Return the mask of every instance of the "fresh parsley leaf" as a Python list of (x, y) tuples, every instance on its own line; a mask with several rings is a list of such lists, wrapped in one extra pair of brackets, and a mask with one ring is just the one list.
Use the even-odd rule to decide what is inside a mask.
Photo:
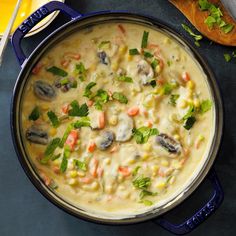
[(205, 19), (204, 23), (207, 24), (210, 29), (211, 29), (216, 22), (216, 19), (210, 15), (211, 16), (209, 16)]
[(77, 128), (85, 127), (89, 127), (90, 125), (90, 121), (89, 117), (82, 117), (81, 119), (77, 121), (73, 124), (74, 126), (74, 128), (79, 129)]
[(173, 89), (173, 86), (169, 83), (165, 83), (163, 86), (163, 91), (165, 95), (167, 95), (171, 93)]
[(142, 39), (141, 48), (146, 48), (148, 43), (148, 40), (149, 32), (145, 31), (143, 33)]
[(200, 106), (200, 113), (202, 114), (210, 110), (212, 106), (212, 102), (211, 101), (207, 99), (207, 100), (202, 101), (201, 105)]
[(232, 31), (234, 27), (234, 25), (227, 23), (229, 24), (227, 24), (222, 27), (221, 28), (222, 31), (226, 34)]
[(74, 100), (75, 101), (72, 101), (70, 105), (71, 105), (72, 108), (68, 111), (68, 115), (71, 116), (78, 116), (82, 117), (87, 116), (89, 112), (87, 104), (85, 103), (80, 106), (79, 107), (78, 101)]
[(60, 138), (56, 138), (52, 140), (47, 147), (44, 153), (44, 157), (39, 161), (43, 164), (45, 164), (51, 159), (52, 159), (54, 152), (59, 145), (61, 140)]
[(63, 147), (68, 136), (71, 131), (74, 127), (73, 124), (69, 124), (66, 129), (64, 133), (60, 143), (59, 146), (60, 148), (64, 148)]
[(109, 100), (109, 95), (105, 90), (101, 89), (99, 89), (94, 97), (95, 101), (94, 105), (97, 110), (102, 110), (103, 106), (103, 104), (107, 103)]
[(110, 43), (112, 42), (108, 41), (102, 41), (98, 46), (99, 49), (108, 49), (110, 47)]
[(151, 66), (154, 71), (159, 63), (159, 60), (155, 59), (151, 62)]
[(154, 55), (147, 51), (144, 51), (144, 55), (143, 53), (144, 57), (148, 58), (152, 58), (153, 56)]
[(147, 142), (150, 136), (156, 135), (158, 134), (158, 130), (155, 128), (151, 128), (143, 126), (144, 127), (141, 127), (137, 129), (133, 129), (133, 136), (138, 144), (143, 144)]
[(103, 106), (99, 100), (97, 100), (94, 104), (95, 108), (98, 110), (102, 110), (103, 108)]
[(140, 177), (138, 177), (132, 182), (134, 186), (135, 187), (142, 190), (146, 190), (151, 184), (151, 179), (148, 177), (138, 176)]
[(82, 162), (78, 160), (74, 159), (73, 161), (76, 167), (80, 170), (87, 171), (87, 166), (85, 162)]
[(57, 128), (60, 124), (60, 122), (58, 118), (54, 112), (53, 111), (49, 111), (48, 110), (47, 115), (51, 122), (54, 128)]
[(132, 176), (136, 176), (138, 172), (141, 167), (142, 166), (136, 166), (134, 170), (132, 172)]
[(38, 106), (35, 106), (31, 113), (28, 117), (29, 121), (30, 120), (36, 121), (40, 116), (40, 110)]
[(61, 79), (60, 82), (61, 85), (65, 85), (69, 83), (70, 82), (68, 78), (63, 78), (65, 79)]
[(112, 94), (112, 98), (115, 100), (119, 101), (121, 103), (127, 104), (128, 102), (128, 100), (126, 96), (119, 92), (115, 92)]
[(49, 68), (46, 70), (54, 75), (61, 76), (61, 77), (65, 77), (69, 74), (67, 72), (62, 69), (55, 66), (53, 66)]
[(200, 47), (200, 43), (197, 41), (195, 41), (194, 44), (198, 47)]
[(232, 52), (232, 57), (236, 58), (236, 50)]
[(176, 106), (176, 102), (180, 96), (179, 94), (171, 94), (169, 103), (173, 106)]
[(140, 199), (142, 199), (147, 196), (156, 196), (157, 194), (155, 191), (154, 193), (147, 190), (143, 190), (140, 192), (140, 196), (139, 194)]
[(193, 116), (191, 116), (186, 119), (183, 127), (187, 130), (191, 129), (195, 122), (196, 122), (196, 118)]
[(90, 98), (88, 99), (92, 98), (92, 93), (91, 89), (97, 84), (95, 82), (91, 82), (86, 86), (85, 91), (83, 95), (84, 96)]
[(122, 75), (124, 76), (119, 76), (117, 79), (117, 80), (125, 82), (132, 83), (133, 81), (134, 80), (130, 77), (126, 76)]
[(153, 202), (149, 200), (145, 199), (139, 202), (142, 203), (146, 206), (150, 206), (153, 205)]
[(192, 117), (195, 112), (195, 109), (193, 105), (190, 105), (190, 106), (187, 112), (182, 119), (185, 120), (186, 120), (191, 117)]
[(231, 60), (231, 55), (227, 53), (225, 54), (224, 55), (225, 61), (228, 62)]
[(139, 55), (140, 54), (138, 50), (139, 49), (133, 48), (135, 49), (129, 49), (129, 55)]
[(198, 1), (200, 9), (200, 10), (205, 11), (205, 10), (209, 10), (211, 6), (211, 3), (208, 2), (208, 0), (200, 0)]
[(195, 34), (190, 28), (190, 27), (184, 24), (182, 24), (183, 29), (188, 32), (191, 36), (193, 36), (196, 41), (198, 41), (202, 39), (203, 38), (202, 35)]

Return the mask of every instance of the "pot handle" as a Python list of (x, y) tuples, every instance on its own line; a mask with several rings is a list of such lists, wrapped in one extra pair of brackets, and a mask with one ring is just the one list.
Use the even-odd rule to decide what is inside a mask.
[(223, 200), (224, 196), (223, 190), (220, 183), (218, 178), (214, 170), (211, 170), (211, 171), (208, 176), (208, 178), (210, 181), (212, 185), (214, 190), (213, 194), (210, 199), (204, 206), (188, 219), (182, 223), (181, 223), (177, 225), (170, 222), (166, 219), (164, 217), (160, 217), (152, 222), (157, 223), (160, 225), (160, 226), (174, 234), (181, 235), (186, 234), (190, 232), (195, 229), (198, 225), (205, 221), (211, 214), (217, 210), (221, 204)]
[(21, 66), (27, 58), (24, 53), (21, 47), (21, 42), (25, 35), (36, 25), (47, 16), (53, 12), (58, 10), (61, 11), (69, 16), (70, 16), (71, 20), (74, 20), (83, 16), (82, 15), (65, 4), (61, 2), (57, 1), (50, 1), (50, 2), (44, 5), (37, 10), (28, 17), (16, 30), (13, 34), (11, 41), (13, 46), (14, 51), (19, 62)]

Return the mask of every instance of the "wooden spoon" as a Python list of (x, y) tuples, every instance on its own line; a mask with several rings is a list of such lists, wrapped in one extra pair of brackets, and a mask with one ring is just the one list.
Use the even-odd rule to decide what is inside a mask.
[(234, 25), (234, 27), (232, 31), (226, 34), (220, 30), (221, 29), (217, 26), (212, 29), (209, 28), (207, 24), (203, 23), (209, 14), (209, 12), (207, 11), (201, 11), (199, 8), (198, 4), (198, 0), (169, 0), (172, 4), (178, 8), (188, 19), (202, 34), (211, 40), (220, 44), (226, 45), (229, 46), (236, 46), (236, 23), (233, 19), (229, 14), (220, 1), (221, 0), (210, 0), (208, 1), (219, 6), (223, 14), (223, 18), (226, 22)]

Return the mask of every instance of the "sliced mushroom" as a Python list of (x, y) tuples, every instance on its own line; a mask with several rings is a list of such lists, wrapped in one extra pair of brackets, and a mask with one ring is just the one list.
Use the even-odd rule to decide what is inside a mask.
[(107, 65), (109, 64), (109, 59), (105, 51), (101, 51), (97, 53), (97, 55), (99, 58), (101, 63)]
[(28, 129), (27, 128), (26, 134), (26, 138), (31, 142), (44, 145), (47, 145), (49, 140), (48, 133), (40, 128), (38, 128), (34, 126), (33, 126)]
[(142, 59), (142, 60), (139, 61), (137, 65), (138, 71), (138, 73), (140, 77), (141, 81), (143, 85), (148, 85), (150, 82), (152, 78), (153, 80), (154, 74), (153, 70), (152, 68), (148, 62)]
[(51, 85), (46, 82), (39, 80), (37, 81), (35, 81), (34, 86), (34, 92), (37, 97), (43, 100), (50, 101), (51, 101), (56, 97), (56, 93), (54, 89)]
[(162, 133), (163, 134), (159, 134), (156, 138), (156, 142), (164, 148), (170, 153), (180, 154), (179, 153), (181, 152), (181, 148), (182, 148), (180, 143), (175, 140), (171, 137), (166, 134)]
[(99, 137), (97, 137), (95, 142), (96, 142), (97, 147), (101, 150), (105, 150), (111, 146), (114, 140), (114, 133), (110, 131), (106, 130), (108, 131), (103, 131)]
[(133, 119), (129, 117), (129, 116), (125, 114), (121, 114), (118, 119), (119, 119), (118, 122), (119, 122), (117, 128), (116, 137), (116, 141), (123, 142), (129, 141), (132, 136), (132, 129), (134, 128), (134, 124)]

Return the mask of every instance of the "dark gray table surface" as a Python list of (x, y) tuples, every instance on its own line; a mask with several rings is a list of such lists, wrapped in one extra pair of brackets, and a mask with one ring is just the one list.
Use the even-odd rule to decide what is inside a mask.
[[(40, 194), (31, 183), (23, 171), (17, 159), (13, 146), (10, 131), (10, 106), (12, 90), (18, 74), (20, 70), (12, 49), (10, 43), (7, 48), (3, 64), (0, 70), (0, 188), (0, 236), (21, 236), (56, 235), (60, 236), (81, 235), (121, 235), (125, 236), (138, 235), (168, 235), (170, 234), (151, 221), (137, 225), (125, 226), (108, 226), (98, 225), (77, 219), (67, 214), (53, 205)], [(231, 53), (235, 48), (226, 47), (214, 44), (211, 44), (209, 40), (205, 39), (201, 43), (199, 50), (200, 54), (204, 56), (216, 74), (218, 83), (223, 95), (225, 111), (225, 126), (223, 142), (219, 155), (215, 164), (215, 168), (218, 174), (225, 192), (225, 198), (221, 207), (205, 222), (196, 229), (191, 235), (233, 235), (236, 231), (236, 161), (235, 157), (236, 137), (236, 113), (234, 110), (236, 102), (236, 58), (230, 62), (226, 63), (223, 56), (224, 53)], [(83, 13), (101, 10), (128, 10), (134, 12), (147, 14), (167, 22), (187, 38), (192, 40), (181, 27), (181, 23), (189, 23), (176, 9), (165, 0), (99, 0), (67, 0), (67, 3), (77, 10)], [(189, 199), (181, 206), (170, 214), (179, 221), (189, 215), (206, 200), (210, 193), (209, 186), (205, 184)], [(66, 19), (60, 14), (55, 21), (46, 29), (37, 35), (24, 40), (24, 47), (27, 54), (49, 33), (61, 25)]]

